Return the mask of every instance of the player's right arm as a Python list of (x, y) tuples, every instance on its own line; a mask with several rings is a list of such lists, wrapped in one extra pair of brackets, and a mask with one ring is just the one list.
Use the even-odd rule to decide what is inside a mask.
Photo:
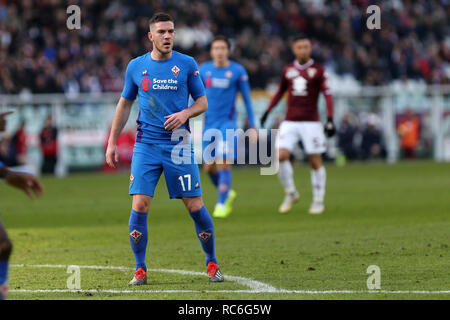
[(111, 129), (106, 152), (106, 161), (109, 166), (114, 168), (118, 162), (119, 158), (118, 150), (116, 144), (117, 141), (129, 117), (133, 102), (133, 100), (129, 100), (123, 97), (121, 97), (117, 105)]
[(116, 144), (117, 141), (125, 125), (128, 120), (133, 103), (136, 98), (138, 91), (138, 87), (134, 81), (132, 76), (133, 74), (133, 59), (129, 64), (126, 71), (125, 78), (125, 82), (123, 90), (120, 98), (116, 108), (110, 133), (105, 158), (106, 156), (106, 161), (109, 166), (114, 168), (118, 162), (119, 158), (118, 150)]
[(276, 106), (283, 96), (288, 87), (288, 82), (285, 76), (285, 68), (282, 73), (282, 74), (278, 89), (274, 96), (272, 98), (267, 109), (261, 118), (260, 123), (261, 121), (261, 126), (263, 127), (268, 115), (272, 109)]

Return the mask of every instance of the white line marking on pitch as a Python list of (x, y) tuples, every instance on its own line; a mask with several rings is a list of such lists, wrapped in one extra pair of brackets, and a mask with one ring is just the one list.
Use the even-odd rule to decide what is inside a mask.
[(8, 292), (27, 293), (101, 293), (124, 294), (137, 294), (141, 293), (145, 294), (162, 293), (262, 293), (293, 294), (362, 294), (366, 293), (371, 294), (450, 294), (450, 290), (446, 291), (400, 291), (378, 290), (322, 290), (324, 291), (316, 290), (280, 290), (272, 291), (250, 290), (104, 290), (106, 289), (100, 290), (80, 290), (58, 289), (12, 289)]
[[(95, 289), (89, 290), (50, 289), (12, 289), (8, 292), (31, 293), (111, 293), (115, 294), (144, 293), (148, 294), (157, 293), (200, 293), (204, 292), (209, 293), (274, 293), (283, 294), (283, 293), (292, 294), (356, 294), (368, 293), (373, 294), (450, 294), (450, 290), (433, 290), (429, 291), (425, 290), (339, 290), (294, 290), (278, 289), (265, 283), (248, 278), (233, 276), (224, 276), (227, 280), (239, 283), (250, 288), (249, 290), (113, 290), (103, 289), (99, 290)], [(185, 275), (208, 276), (202, 272), (170, 269), (151, 269), (149, 270), (155, 272), (174, 273)], [(109, 270), (130, 271), (134, 268), (113, 266), (88, 266), (76, 265), (84, 269), (102, 269)], [(36, 265), (12, 264), (11, 267), (51, 268), (66, 268), (70, 265)]]
[[(235, 276), (230, 276), (224, 275), (226, 280), (238, 283), (247, 287), (252, 291), (269, 292), (277, 292), (278, 289), (270, 285), (253, 279)], [(203, 272), (189, 271), (185, 270), (165, 269), (151, 269), (148, 271), (152, 272), (173, 273), (184, 275), (201, 276), (207, 276), (207, 274)], [(134, 271), (134, 269), (129, 267), (105, 266), (90, 266), (76, 265), (80, 268), (85, 269), (95, 269), (129, 271)], [(66, 268), (70, 265), (47, 265), (49, 264), (41, 265), (12, 264), (11, 267), (20, 267), (43, 268)]]

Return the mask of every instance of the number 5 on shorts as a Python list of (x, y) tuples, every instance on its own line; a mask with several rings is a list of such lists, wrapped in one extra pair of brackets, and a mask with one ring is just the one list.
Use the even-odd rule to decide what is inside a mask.
[(189, 174), (187, 174), (183, 176), (179, 176), (178, 180), (180, 181), (181, 185), (183, 191), (186, 191), (186, 189), (183, 177), (187, 179), (187, 190), (190, 191), (191, 189), (191, 175)]

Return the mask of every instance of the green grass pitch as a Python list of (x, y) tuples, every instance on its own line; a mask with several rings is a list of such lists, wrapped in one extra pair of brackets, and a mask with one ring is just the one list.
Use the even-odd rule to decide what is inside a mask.
[[(97, 174), (74, 175), (64, 179), (44, 178), (45, 195), (40, 199), (29, 202), (24, 194), (0, 184), (1, 218), (15, 244), (11, 262), (9, 299), (450, 299), (450, 294), (433, 291), (450, 291), (450, 165), (427, 162), (412, 162), (393, 165), (381, 164), (353, 164), (343, 167), (327, 166), (328, 177), (325, 214), (315, 216), (307, 214), (311, 196), (309, 169), (306, 165), (295, 165), (295, 182), (301, 194), (301, 200), (288, 215), (281, 215), (276, 212), (284, 194), (276, 176), (260, 176), (258, 168), (234, 169), (233, 186), (238, 195), (232, 215), (224, 220), (214, 220), (216, 233), (216, 252), (222, 271), (225, 275), (245, 278), (244, 282), (235, 281), (213, 284), (202, 274), (169, 273), (168, 269), (205, 272), (204, 257), (191, 220), (180, 200), (169, 200), (163, 177), (158, 186), (149, 214), (149, 250), (146, 260), (150, 269), (148, 286), (128, 287), (133, 271), (126, 269), (81, 268), (81, 289), (97, 291), (65, 292), (68, 275), (66, 267), (35, 267), (41, 265), (118, 266), (133, 268), (134, 262), (128, 238), (128, 222), (131, 200), (128, 194), (128, 174), (105, 175)], [(367, 292), (368, 265), (378, 265), (381, 271), (381, 292)], [(208, 209), (212, 211), (216, 198), (216, 193), (208, 178), (202, 173), (204, 199)], [(247, 279), (259, 281), (264, 288), (254, 293)], [(263, 284), (275, 289), (267, 293)], [(402, 291), (425, 291), (429, 293), (410, 293)], [(316, 293), (302, 292), (315, 289)]]

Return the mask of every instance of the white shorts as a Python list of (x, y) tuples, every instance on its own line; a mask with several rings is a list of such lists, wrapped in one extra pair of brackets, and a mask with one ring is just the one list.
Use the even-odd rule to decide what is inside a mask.
[(306, 154), (323, 154), (326, 150), (326, 139), (323, 126), (321, 122), (309, 121), (284, 121), (280, 124), (278, 147), (280, 149), (285, 149), (292, 151), (299, 141), (302, 141), (303, 147)]

